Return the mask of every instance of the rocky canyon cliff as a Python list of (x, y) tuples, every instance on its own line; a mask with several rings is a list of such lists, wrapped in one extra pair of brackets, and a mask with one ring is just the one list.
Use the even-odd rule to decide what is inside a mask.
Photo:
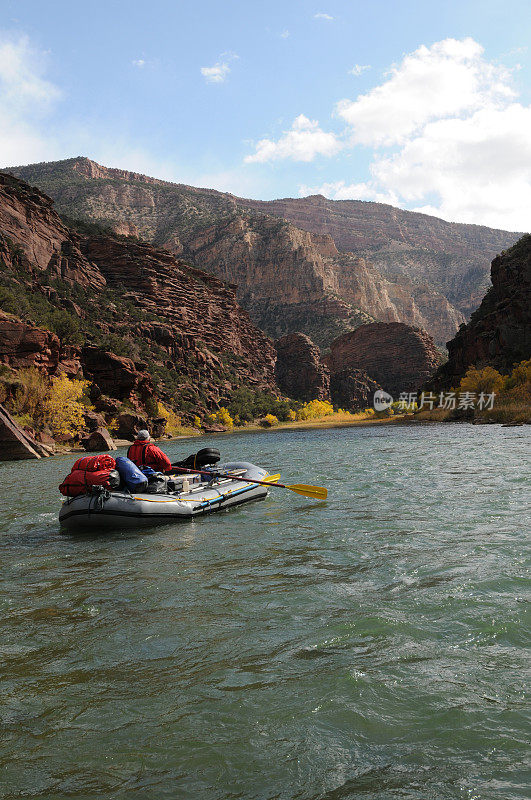
[(225, 193), (166, 182), (127, 171), (107, 168), (81, 157), (64, 161), (13, 168), (8, 171), (51, 194), (63, 215), (110, 224), (118, 232), (138, 236), (236, 285), (239, 299), (258, 326), (275, 338), (296, 331), (304, 332), (320, 345), (326, 347), (338, 335), (370, 321), (401, 322), (427, 329), (439, 345), (443, 345), (476, 306), (488, 286), (487, 265), (496, 254), (519, 239), (518, 234), (472, 225), (460, 225), (380, 204), (357, 201), (330, 201), (321, 196), (265, 202), (239, 198)]
[(276, 354), (272, 342), (252, 323), (246, 311), (237, 302), (233, 288), (211, 274), (194, 268), (170, 253), (133, 238), (106, 233), (93, 225), (77, 231), (60, 220), (49, 197), (10, 175), (0, 174), (0, 309), (0, 362), (7, 370), (34, 367), (46, 373), (83, 376), (96, 383), (102, 392), (123, 401), (144, 401), (153, 393), (170, 399), (183, 413), (203, 413), (227, 401), (242, 384), (257, 391), (274, 391)]
[(449, 358), (428, 384), (428, 388), (445, 389), (457, 386), (469, 368), (490, 366), (504, 374), (509, 374), (514, 365), (531, 357), (531, 235), (528, 234), (507, 250), (494, 259), (491, 266), (492, 285), (467, 325), (463, 325), (453, 339), (448, 342)]

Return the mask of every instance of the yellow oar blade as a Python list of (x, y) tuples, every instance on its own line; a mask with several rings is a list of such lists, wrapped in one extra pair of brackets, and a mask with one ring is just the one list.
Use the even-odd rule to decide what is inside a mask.
[(293, 485), (288, 485), (285, 487), (301, 495), (310, 497), (318, 499), (327, 499), (327, 489), (323, 487), (314, 486), (310, 485), (298, 484)]
[(277, 482), (280, 480), (281, 474), (279, 473), (277, 474), (269, 475), (264, 478), (264, 482), (273, 483)]

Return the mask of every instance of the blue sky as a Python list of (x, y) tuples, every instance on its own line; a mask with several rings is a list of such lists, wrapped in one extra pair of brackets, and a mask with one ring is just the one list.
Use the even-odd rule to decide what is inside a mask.
[(263, 199), (320, 192), (334, 198), (374, 199), (460, 221), (480, 223), (517, 230), (528, 229), (531, 204), (531, 51), (531, 5), (528, 0), (417, 1), (407, 0), (294, 0), (259, 2), (233, 0), (124, 2), (120, 0), (81, 2), (3, 0), (0, 22), (0, 166), (85, 155), (107, 165), (131, 169), (175, 181), (216, 188)]

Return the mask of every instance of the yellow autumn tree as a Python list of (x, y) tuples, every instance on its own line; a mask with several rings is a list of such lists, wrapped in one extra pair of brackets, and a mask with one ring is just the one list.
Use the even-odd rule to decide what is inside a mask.
[(270, 413), (261, 419), (259, 424), (263, 427), (273, 427), (279, 424), (279, 421), (277, 416)]
[(301, 407), (297, 412), (297, 420), (307, 420), (316, 419), (333, 414), (334, 410), (332, 404), (326, 401), (312, 400)]
[(459, 390), (463, 392), (483, 393), (487, 394), (499, 392), (503, 385), (504, 381), (502, 375), (492, 367), (488, 366), (480, 369), (473, 367), (469, 369), (461, 380)]
[(182, 426), (182, 422), (181, 417), (172, 410), (165, 407), (163, 403), (159, 401), (158, 404), (158, 415), (166, 419), (166, 432), (173, 436), (178, 434), (181, 430)]
[(234, 421), (230, 413), (226, 407), (221, 407), (219, 410), (209, 415), (209, 418), (212, 422), (221, 424), (230, 429), (234, 426)]
[(49, 379), (35, 368), (31, 368), (20, 370), (17, 375), (17, 385), (14, 393), (14, 397), (9, 401), (10, 411), (18, 418), (27, 417), (28, 422), (38, 423), (42, 414), (43, 405), (49, 392)]
[(233, 419), (230, 413), (226, 407), (221, 407), (216, 413), (216, 418), (219, 423), (229, 428), (233, 428)]
[(53, 436), (73, 436), (84, 428), (84, 414), (90, 407), (80, 402), (89, 383), (90, 382), (76, 379), (71, 380), (64, 375), (52, 378), (52, 380), (48, 395), (43, 404), (43, 420), (49, 427)]
[(503, 389), (503, 394), (510, 400), (514, 400), (518, 402), (528, 403), (531, 402), (531, 359), (520, 362), (521, 363), (515, 365), (510, 375), (505, 378)]

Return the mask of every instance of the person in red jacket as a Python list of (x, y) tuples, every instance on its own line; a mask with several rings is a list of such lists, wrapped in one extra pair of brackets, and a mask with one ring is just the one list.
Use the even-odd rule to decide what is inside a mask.
[(142, 430), (137, 433), (137, 437), (133, 443), (129, 448), (127, 455), (129, 459), (135, 463), (138, 467), (148, 466), (157, 471), (164, 472), (170, 472), (172, 467), (169, 459), (163, 451), (159, 447), (154, 444), (150, 443), (150, 436), (148, 430)]

